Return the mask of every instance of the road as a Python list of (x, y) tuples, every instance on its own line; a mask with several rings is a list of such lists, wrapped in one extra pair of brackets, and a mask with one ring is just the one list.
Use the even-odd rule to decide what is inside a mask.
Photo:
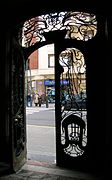
[(47, 108), (33, 107), (35, 108), (30, 108), (28, 109), (27, 107), (26, 114), (27, 124), (30, 125), (46, 126), (55, 126), (55, 109), (53, 108)]
[(27, 158), (31, 160), (36, 160), (41, 162), (45, 162), (54, 163), (56, 158), (55, 135), (55, 108), (53, 107), (48, 108), (42, 107), (28, 107), (27, 109), (26, 107), (26, 112), (27, 130)]

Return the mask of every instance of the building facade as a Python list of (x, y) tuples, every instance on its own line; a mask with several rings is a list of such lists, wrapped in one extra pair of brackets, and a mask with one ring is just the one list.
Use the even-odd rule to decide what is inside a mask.
[(55, 79), (54, 74), (55, 74), (54, 69), (55, 64), (54, 63), (55, 59), (54, 58), (54, 45), (52, 44), (48, 45), (47, 45), (40, 48), (36, 51), (35, 51), (30, 55), (28, 59), (29, 59), (29, 67), (26, 71), (25, 76), (26, 74), (26, 90), (27, 94), (31, 94), (33, 97), (33, 94), (37, 93), (44, 98), (48, 93), (49, 90), (54, 89), (55, 81), (54, 83)]

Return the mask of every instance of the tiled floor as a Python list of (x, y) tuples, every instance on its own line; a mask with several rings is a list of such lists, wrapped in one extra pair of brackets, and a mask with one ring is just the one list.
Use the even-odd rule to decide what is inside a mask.
[[(76, 171), (68, 170), (69, 169), (60, 168), (54, 165), (52, 165), (45, 163), (30, 161), (28, 161), (22, 168), (21, 170), (16, 173), (5, 176), (0, 177), (0, 180), (32, 180), (103, 180), (103, 178), (101, 178), (88, 174), (84, 173), (80, 173)], [(106, 180), (108, 180), (107, 178)]]

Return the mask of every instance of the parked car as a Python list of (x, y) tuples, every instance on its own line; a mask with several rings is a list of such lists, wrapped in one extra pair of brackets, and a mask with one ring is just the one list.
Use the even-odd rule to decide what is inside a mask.
[(80, 109), (85, 110), (86, 110), (86, 103), (87, 97), (86, 92), (82, 92), (73, 96), (67, 95), (65, 101), (63, 103), (65, 111), (66, 110), (74, 109), (75, 110), (82, 110)]

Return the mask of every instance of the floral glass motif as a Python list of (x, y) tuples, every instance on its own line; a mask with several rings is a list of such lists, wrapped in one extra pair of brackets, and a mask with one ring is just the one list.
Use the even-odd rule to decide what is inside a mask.
[(66, 29), (67, 33), (65, 37), (67, 39), (72, 38), (70, 39), (74, 39), (86, 41), (93, 38), (96, 35), (97, 31), (97, 25), (96, 16), (93, 14), (86, 13), (82, 12), (57, 12), (55, 13), (51, 13), (35, 17), (24, 22), (24, 24), (22, 30), (22, 46), (28, 47), (33, 45), (37, 42), (41, 42), (46, 40), (43, 34), (45, 32), (53, 31), (58, 30), (62, 30)]

